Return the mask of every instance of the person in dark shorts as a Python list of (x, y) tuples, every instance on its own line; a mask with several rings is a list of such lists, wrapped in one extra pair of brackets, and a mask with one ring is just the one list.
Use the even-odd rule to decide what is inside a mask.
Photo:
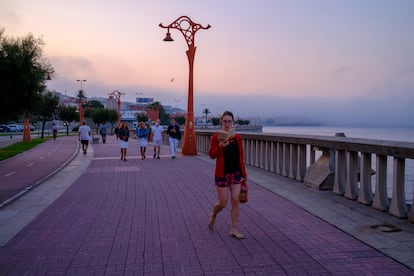
[(85, 120), (82, 124), (83, 125), (79, 127), (79, 134), (78, 136), (82, 146), (83, 154), (85, 154), (87, 153), (88, 145), (91, 133), (90, 127), (86, 125), (86, 124)]

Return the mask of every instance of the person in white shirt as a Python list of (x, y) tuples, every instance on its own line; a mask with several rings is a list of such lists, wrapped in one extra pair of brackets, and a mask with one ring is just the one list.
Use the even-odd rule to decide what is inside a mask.
[(160, 159), (160, 147), (162, 143), (162, 138), (163, 128), (160, 124), (160, 120), (158, 118), (155, 123), (155, 125), (151, 126), (152, 132), (151, 130), (152, 142), (154, 145), (154, 158)]
[(86, 125), (86, 123), (84, 120), (81, 127), (79, 127), (79, 134), (78, 136), (82, 146), (83, 154), (86, 154), (91, 133), (90, 127)]

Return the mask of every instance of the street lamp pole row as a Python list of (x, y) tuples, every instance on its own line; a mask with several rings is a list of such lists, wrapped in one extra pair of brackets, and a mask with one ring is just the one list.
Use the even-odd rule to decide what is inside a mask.
[(205, 27), (197, 23), (194, 23), (189, 17), (185, 16), (181, 16), (171, 23), (166, 26), (161, 23), (158, 25), (162, 28), (167, 28), (167, 32), (166, 36), (163, 40), (168, 42), (173, 41), (170, 33), (170, 29), (176, 29), (180, 31), (183, 35), (185, 39), (188, 46), (188, 50), (186, 52), (188, 60), (189, 66), (188, 98), (187, 114), (186, 119), (183, 142), (182, 147), (182, 155), (196, 155), (197, 151), (195, 137), (194, 119), (193, 88), (193, 72), (194, 60), (196, 48), (194, 42), (194, 37), (196, 32), (201, 29), (208, 29), (212, 26), (208, 25)]
[(120, 101), (121, 95), (125, 95), (125, 93), (117, 90), (107, 94), (114, 97), (117, 99), (117, 126), (120, 127), (120, 109), (121, 99)]

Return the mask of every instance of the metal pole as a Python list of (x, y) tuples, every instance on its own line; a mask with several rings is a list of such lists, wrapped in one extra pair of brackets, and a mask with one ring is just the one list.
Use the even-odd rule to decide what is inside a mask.
[(199, 29), (208, 29), (212, 26), (208, 25), (204, 27), (197, 23), (194, 23), (189, 17), (185, 16), (181, 16), (169, 25), (165, 26), (161, 23), (158, 25), (162, 28), (168, 28), (167, 35), (164, 41), (173, 41), (170, 34), (169, 30), (170, 28), (179, 30), (183, 35), (185, 39), (188, 46), (188, 50), (186, 52), (188, 60), (189, 68), (188, 93), (188, 99), (186, 120), (184, 132), (184, 136), (182, 146), (182, 155), (196, 155), (197, 153), (196, 140), (194, 124), (194, 120), (193, 87), (194, 87), (193, 82), (194, 60), (196, 48), (194, 44), (194, 40), (195, 34)]

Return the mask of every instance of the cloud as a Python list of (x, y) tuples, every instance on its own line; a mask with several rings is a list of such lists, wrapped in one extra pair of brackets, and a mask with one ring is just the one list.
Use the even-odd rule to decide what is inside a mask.
[(66, 56), (56, 57), (57, 56), (49, 58), (50, 63), (53, 64), (56, 74), (56, 78), (63, 78), (69, 75), (74, 76), (78, 76), (78, 78), (84, 78), (86, 74), (86, 76), (91, 74), (94, 70), (91, 61), (85, 58), (81, 57), (70, 57)]
[(17, 7), (16, 3), (14, 2), (9, 2), (5, 1), (5, 2), (1, 4), (0, 13), (0, 17), (2, 20), (0, 27), (1, 28), (5, 27), (6, 31), (6, 35), (8, 35), (7, 32), (8, 32), (7, 27), (10, 26), (22, 26), (22, 21), (19, 17), (15, 10), (17, 10), (22, 7)]
[(334, 75), (338, 75), (346, 73), (350, 71), (350, 68), (346, 66), (341, 66), (337, 68), (332, 71), (332, 72)]

